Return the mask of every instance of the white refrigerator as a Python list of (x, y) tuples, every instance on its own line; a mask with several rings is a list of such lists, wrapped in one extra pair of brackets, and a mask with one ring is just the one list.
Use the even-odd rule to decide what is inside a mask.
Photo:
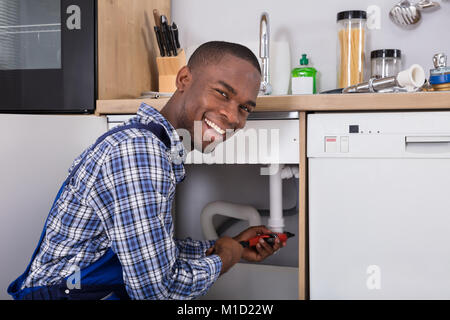
[(308, 115), (308, 146), (307, 151), (309, 170), (309, 282), (311, 299), (450, 299), (450, 112), (376, 112), (370, 113), (321, 113)]

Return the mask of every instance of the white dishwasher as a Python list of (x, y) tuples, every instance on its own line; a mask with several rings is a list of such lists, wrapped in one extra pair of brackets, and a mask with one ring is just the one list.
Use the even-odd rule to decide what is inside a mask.
[(385, 112), (381, 113), (345, 113), (309, 114), (308, 119), (307, 153), (309, 168), (309, 253), (310, 299), (450, 299), (450, 112)]

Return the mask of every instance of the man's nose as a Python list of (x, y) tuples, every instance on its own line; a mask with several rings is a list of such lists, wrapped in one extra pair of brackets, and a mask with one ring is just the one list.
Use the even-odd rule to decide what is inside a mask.
[(231, 106), (226, 107), (228, 108), (222, 108), (221, 113), (225, 118), (228, 123), (232, 129), (239, 129), (240, 121), (239, 112), (239, 108), (236, 106), (231, 107)]

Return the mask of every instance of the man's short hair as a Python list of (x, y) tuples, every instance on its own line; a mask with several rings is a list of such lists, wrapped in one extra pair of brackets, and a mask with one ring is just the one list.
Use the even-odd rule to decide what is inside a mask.
[(247, 61), (253, 65), (258, 71), (261, 75), (261, 69), (258, 60), (252, 51), (246, 47), (240, 44), (222, 41), (211, 41), (203, 44), (197, 48), (191, 56), (188, 62), (188, 66), (192, 71), (197, 67), (210, 64), (218, 64), (224, 56), (228, 54), (242, 59)]

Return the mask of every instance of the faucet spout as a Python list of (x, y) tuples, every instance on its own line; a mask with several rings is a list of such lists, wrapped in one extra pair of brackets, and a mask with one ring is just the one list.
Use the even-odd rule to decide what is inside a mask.
[(259, 55), (261, 59), (262, 75), (260, 90), (260, 95), (270, 95), (272, 92), (272, 87), (270, 83), (269, 65), (270, 61), (270, 55), (269, 51), (270, 43), (270, 31), (269, 18), (268, 13), (264, 12), (261, 16), (260, 21), (260, 40)]

